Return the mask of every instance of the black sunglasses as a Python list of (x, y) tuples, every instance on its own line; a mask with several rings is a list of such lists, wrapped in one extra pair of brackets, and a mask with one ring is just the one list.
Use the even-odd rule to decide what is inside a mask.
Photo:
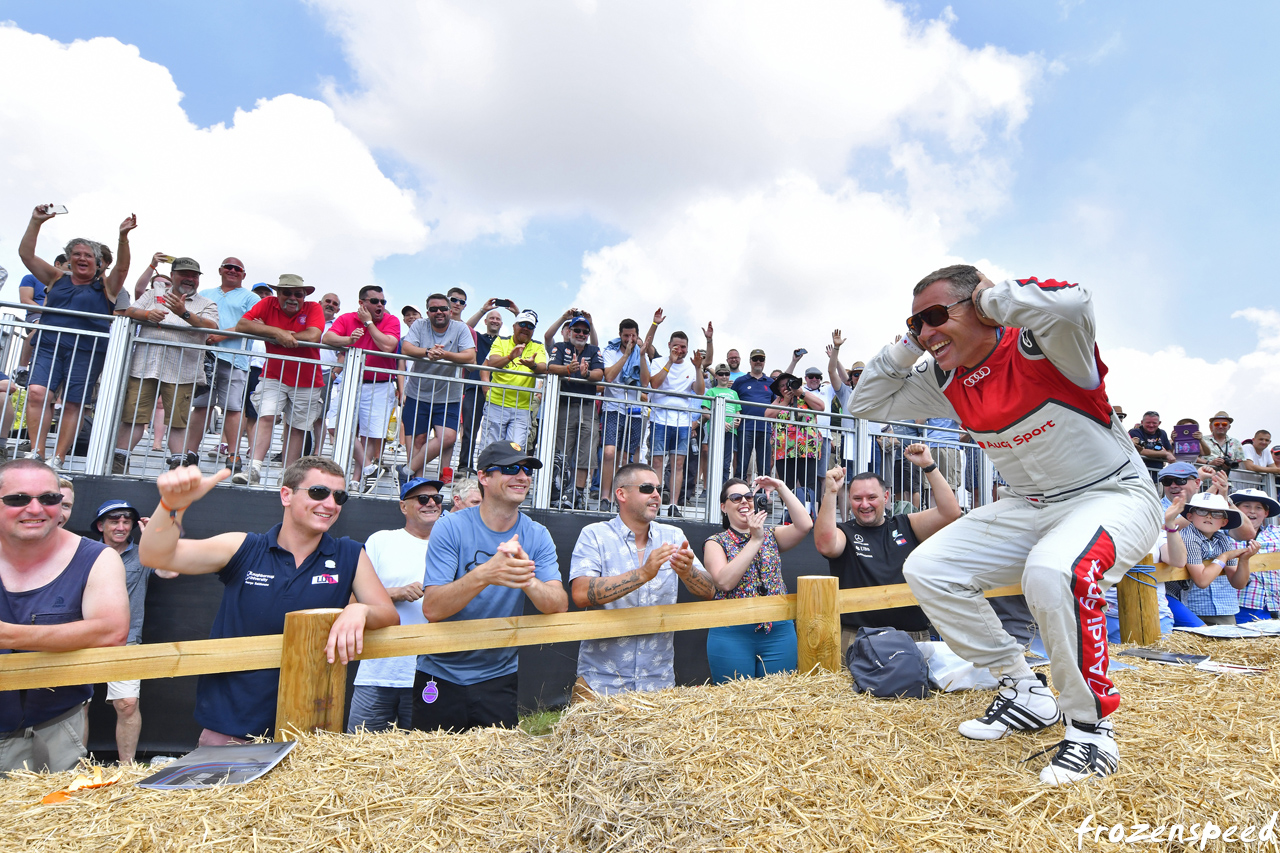
[(514, 476), (522, 472), (528, 475), (532, 476), (533, 468), (527, 465), (502, 465), (498, 466), (490, 466), (484, 470), (488, 473), (496, 471), (506, 476)]
[(766, 358), (762, 357), (751, 357), (750, 360), (753, 363), (764, 363)]
[(949, 308), (971, 301), (968, 297), (946, 305), (936, 304), (925, 308), (908, 318), (906, 322), (909, 329), (913, 334), (919, 335), (926, 323), (931, 326), (938, 327), (947, 321), (949, 317)]
[(425, 506), (429, 503), (435, 503), (442, 506), (443, 500), (443, 496), (437, 493), (432, 494), (420, 494), (413, 496), (419, 505)]
[(634, 488), (642, 494), (652, 494), (657, 490), (657, 486), (652, 483), (644, 483), (640, 484), (628, 484), (622, 488)]
[(1185, 485), (1190, 478), (1184, 477), (1165, 477), (1160, 480), (1161, 486), (1181, 485)]
[(284, 289), (276, 289), (276, 295), (283, 297), (293, 297), (302, 298), (307, 295), (306, 291), (303, 289), (282, 288)]
[(31, 495), (23, 493), (17, 493), (0, 496), (0, 501), (6, 506), (14, 508), (25, 508), (34, 498), (41, 506), (56, 506), (62, 504), (63, 496), (58, 492), (50, 492), (37, 495)]
[(335, 502), (338, 506), (342, 506), (347, 502), (349, 495), (347, 491), (343, 490), (333, 490), (326, 486), (322, 485), (314, 485), (306, 489), (307, 494), (312, 500), (321, 501), (327, 498), (332, 494)]
[(387, 299), (366, 298), (365, 301), (372, 305), (383, 305), (387, 304)]
[(426, 309), (428, 313), (447, 313), (452, 310), (447, 306), (428, 306)]
[(463, 298), (449, 297), (449, 301), (452, 303), (464, 306), (467, 304), (467, 300)]
[(730, 494), (726, 496), (727, 501), (736, 504), (746, 499), (750, 498), (752, 493), (748, 492), (742, 493)]
[(727, 372), (717, 372), (715, 375), (718, 377), (727, 377), (731, 376), (731, 373)]
[(115, 521), (123, 519), (133, 519), (133, 514), (127, 511), (120, 511), (116, 512), (112, 512), (105, 515), (104, 518), (109, 521)]
[(230, 271), (243, 273), (244, 269), (239, 266), (231, 264), (224, 264), (221, 268)]

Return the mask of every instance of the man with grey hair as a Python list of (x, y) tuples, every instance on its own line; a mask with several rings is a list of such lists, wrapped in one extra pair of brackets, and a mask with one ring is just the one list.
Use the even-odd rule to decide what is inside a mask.
[(101, 251), (97, 244), (84, 238), (75, 238), (66, 245), (65, 252), (70, 263), (70, 272), (64, 273), (35, 254), (40, 226), (55, 215), (52, 204), (36, 206), (18, 248), (19, 256), (31, 274), (48, 288), (44, 307), (100, 315), (102, 319), (49, 313), (42, 317), (42, 328), (30, 368), (26, 408), (32, 447), (28, 457), (42, 460), (54, 415), (53, 403), (60, 388), (63, 392), (63, 403), (52, 464), (59, 468), (79, 429), (81, 409), (89, 400), (105, 361), (107, 338), (121, 285), (127, 276), (130, 260), (128, 233), (136, 227), (136, 219), (132, 214), (120, 224), (116, 268), (105, 278), (100, 277)]
[(452, 485), (451, 513), (479, 505), (482, 499), (478, 480), (474, 477), (457, 478)]
[[(1040, 776), (1042, 783), (1057, 785), (1116, 773), (1120, 757), (1109, 715), (1119, 706), (1119, 694), (1109, 677), (1104, 593), (1148, 553), (1164, 518), (1147, 469), (1109, 402), (1104, 381), (1107, 371), (1097, 351), (1091, 293), (1075, 283), (1031, 278), (993, 283), (972, 266), (955, 264), (926, 276), (915, 288), (908, 333), (872, 358), (850, 401), (853, 415), (880, 420), (954, 417), (987, 453), (1008, 486), (994, 503), (982, 506), (923, 541), (907, 558), (903, 573), (919, 603), (950, 647), (976, 667), (989, 668), (1002, 686), (984, 715), (960, 724), (961, 735), (991, 741), (1011, 732), (1045, 729), (1066, 718), (1066, 732)], [(990, 589), (1019, 582), (1044, 639), (1058, 700), (1027, 664), (1021, 646), (1005, 630), (983, 594)]]

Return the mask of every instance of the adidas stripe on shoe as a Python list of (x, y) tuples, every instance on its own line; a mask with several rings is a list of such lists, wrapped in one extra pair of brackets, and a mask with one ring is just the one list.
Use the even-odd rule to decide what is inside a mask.
[(1057, 723), (1061, 717), (1061, 712), (1043, 674), (1037, 673), (1035, 678), (1016, 681), (1008, 676), (1001, 677), (998, 694), (981, 717), (961, 723), (958, 731), (965, 737), (980, 740), (997, 740), (1011, 731), (1037, 731)]
[[(1064, 739), (1051, 749), (1055, 750), (1050, 762), (1040, 773), (1040, 782), (1052, 786), (1074, 783), (1097, 777), (1105, 777), (1118, 771), (1119, 751), (1114, 739), (1114, 730), (1109, 720), (1104, 719), (1095, 724), (1088, 724), (1068, 721)], [(1050, 750), (1045, 750), (1030, 757), (1034, 758)]]

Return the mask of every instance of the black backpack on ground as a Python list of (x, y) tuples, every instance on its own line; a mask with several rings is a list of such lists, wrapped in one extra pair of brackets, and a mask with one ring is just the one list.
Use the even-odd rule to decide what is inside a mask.
[(861, 627), (846, 654), (846, 664), (853, 677), (855, 691), (868, 693), (879, 698), (926, 698), (930, 692), (928, 666), (922, 653), (908, 634), (895, 628), (869, 628)]

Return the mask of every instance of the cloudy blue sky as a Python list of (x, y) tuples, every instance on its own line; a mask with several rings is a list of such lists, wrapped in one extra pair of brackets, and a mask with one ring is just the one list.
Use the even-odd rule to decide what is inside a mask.
[(690, 4), (359, 2), (88, 3), (0, 1), (0, 70), (10, 82), (0, 94), (0, 264), (17, 270), (16, 245), (32, 204), (58, 200), (73, 209), (40, 246), (83, 232), (104, 240), (125, 213), (139, 214), (134, 251), (192, 253), (211, 267), (226, 253), (243, 256), (255, 281), (294, 271), (350, 300), (360, 285), (379, 281), (398, 305), (459, 283), (474, 297), (508, 296), (547, 315), (579, 303), (607, 323), (666, 307), (673, 328), (716, 323), (717, 345), (820, 352), (835, 324), (850, 334), (859, 355), (870, 354), (900, 327), (913, 281), (944, 262), (972, 261), (993, 274), (1066, 278), (1094, 288), (1111, 395), (1131, 412), (1160, 407), (1167, 421), (1230, 409), (1241, 433), (1272, 422), (1280, 379), (1280, 320), (1270, 274), (1278, 175), (1268, 156), (1276, 123), (1275, 73), (1263, 42), (1280, 21), (1275, 4), (1162, 4), (1160, 15), (1132, 4), (1073, 2)]

